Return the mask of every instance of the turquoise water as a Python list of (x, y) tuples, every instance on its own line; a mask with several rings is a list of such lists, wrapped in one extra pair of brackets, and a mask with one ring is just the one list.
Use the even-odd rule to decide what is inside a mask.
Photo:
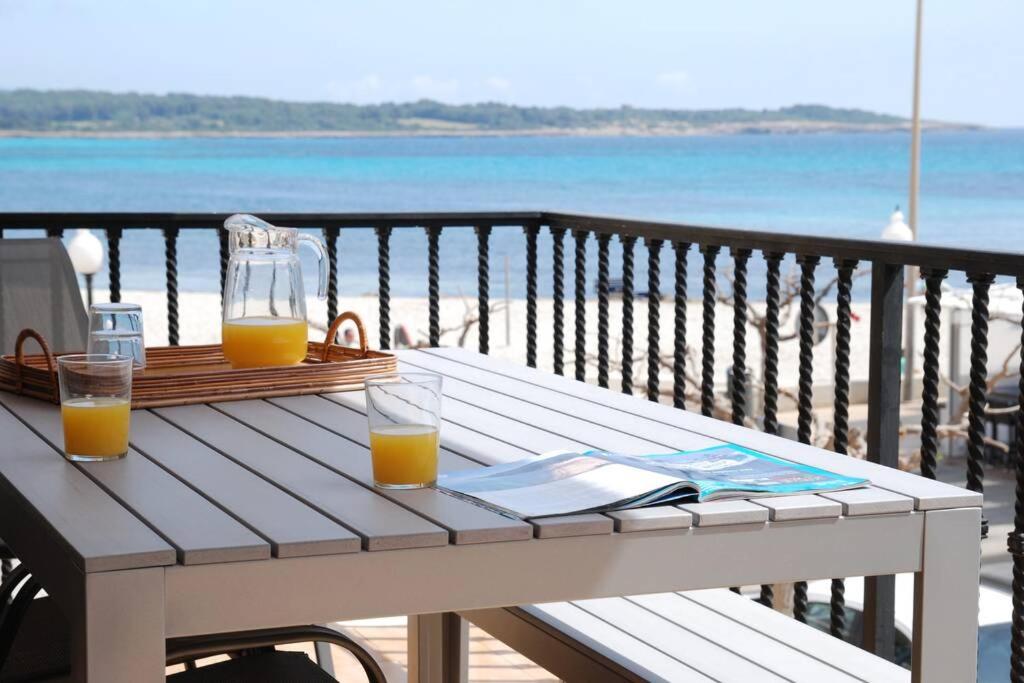
[[(903, 133), (665, 138), (544, 138), (170, 139), (164, 140), (0, 139), (0, 211), (421, 211), (544, 208), (798, 233), (877, 238), (895, 204), (906, 204), (909, 137)], [(924, 242), (1024, 251), (1024, 131), (926, 133), (923, 144), (920, 231)], [(351, 294), (374, 291), (376, 281), (375, 238), (367, 230), (350, 230), (341, 239), (341, 291)], [(155, 232), (129, 236), (123, 244), (124, 287), (163, 288), (162, 243)], [(449, 230), (442, 239), (442, 292), (475, 293), (475, 239), (466, 231)], [(212, 233), (184, 234), (179, 245), (182, 288), (207, 291), (217, 287), (216, 242)], [(391, 287), (396, 295), (423, 296), (426, 286), (425, 238), (419, 230), (395, 232), (392, 271), (404, 274)], [(522, 294), (523, 240), (519, 230), (497, 230), (491, 242), (492, 267), (499, 281), (505, 255), (510, 258), (514, 296)], [(549, 242), (541, 242), (541, 292), (550, 291)], [(667, 251), (662, 272), (671, 271)]]

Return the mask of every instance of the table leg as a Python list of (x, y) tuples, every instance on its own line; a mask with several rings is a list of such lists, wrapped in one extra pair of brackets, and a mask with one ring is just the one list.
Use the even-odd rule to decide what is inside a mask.
[(72, 627), (72, 662), (73, 680), (77, 683), (157, 683), (165, 680), (165, 637), (164, 568), (155, 568), (87, 574), (85, 580), (84, 603), (75, 615)]
[(915, 575), (915, 592), (913, 658), (913, 683), (975, 681), (977, 673), (977, 650), (981, 508), (962, 509), (927, 511), (925, 519), (922, 570)]
[(436, 613), (409, 617), (408, 626), (408, 681), (419, 683), (468, 683), (468, 623), (455, 613)]

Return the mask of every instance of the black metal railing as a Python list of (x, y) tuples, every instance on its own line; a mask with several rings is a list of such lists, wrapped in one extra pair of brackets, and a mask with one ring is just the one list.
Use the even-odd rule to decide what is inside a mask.
[[(764, 232), (547, 212), (493, 212), (489, 213), (363, 214), (269, 214), (262, 216), (276, 225), (321, 228), (329, 251), (328, 317), (338, 311), (339, 245), (347, 229), (373, 229), (377, 237), (379, 346), (389, 348), (391, 328), (391, 239), (395, 231), (426, 230), (429, 345), (440, 344), (440, 260), (446, 232), (472, 229), (477, 239), (477, 341), (483, 354), (490, 349), (490, 240), (494, 230), (518, 230), (524, 234), (526, 313), (526, 364), (538, 366), (538, 289), (540, 244), (550, 238), (553, 345), (550, 370), (564, 375), (568, 353), (575, 378), (585, 380), (591, 357), (586, 330), (588, 245), (597, 243), (597, 294), (596, 383), (610, 387), (612, 370), (618, 369), (623, 393), (643, 389), (650, 400), (661, 401), (665, 375), (672, 387), (665, 396), (674, 406), (780, 433), (779, 401), (785, 387), (780, 387), (779, 353), (782, 307), (791, 303), (798, 312), (795, 336), (798, 346), (796, 439), (809, 444), (812, 435), (814, 349), (820, 324), (815, 317), (817, 304), (834, 288), (834, 372), (830, 447), (845, 454), (850, 444), (851, 362), (851, 307), (858, 268), (870, 268), (870, 357), (855, 360), (868, 366), (866, 458), (896, 468), (900, 446), (901, 373), (905, 272), (920, 272), (924, 286), (924, 346), (920, 408), (920, 472), (935, 479), (939, 454), (941, 286), (951, 273), (962, 273), (972, 288), (970, 362), (966, 433), (968, 489), (984, 491), (988, 380), (989, 290), (997, 275), (1015, 278), (1016, 287), (1024, 292), (1024, 254)], [(121, 299), (121, 241), (130, 230), (162, 230), (165, 258), (168, 336), (172, 345), (179, 340), (177, 239), (184, 230), (219, 230), (225, 214), (112, 214), (0, 213), (0, 237), (25, 229), (42, 229), (55, 238), (72, 228), (102, 229), (107, 235), (110, 300)], [(1024, 409), (1018, 409), (1016, 439), (1011, 449), (1017, 473), (1016, 516), (1007, 544), (1013, 561), (1012, 681), (1024, 681), (1024, 446)], [(864, 647), (892, 659), (894, 631), (894, 577), (867, 577), (865, 587)], [(647, 323), (646, 374), (641, 380), (635, 368), (634, 327), (637, 245), (646, 248)], [(693, 377), (686, 375), (691, 359), (687, 342), (687, 273), (701, 273), (701, 350)], [(716, 392), (716, 318), (727, 293), (732, 310), (732, 362), (724, 391)], [(621, 249), (621, 353), (615, 367), (609, 342), (611, 246)], [(672, 356), (661, 359), (661, 261), (664, 252), (673, 258)], [(749, 291), (755, 284), (765, 292), (758, 323), (761, 334), (761, 377), (755, 402), (747, 353), (752, 311)], [(843, 579), (832, 580), (831, 632), (841, 638), (847, 631)], [(573, 330), (566, 331), (566, 234), (573, 242)], [(794, 616), (803, 621), (807, 606), (806, 583), (795, 586)], [(800, 277), (784, 283), (780, 269), (786, 259), (794, 259)], [(822, 292), (815, 286), (824, 267), (835, 271), (834, 283)], [(228, 246), (220, 230), (220, 280), (223, 288)], [(771, 586), (762, 586), (759, 601), (770, 606), (774, 598)], [(732, 292), (723, 292), (722, 277), (728, 271)]]

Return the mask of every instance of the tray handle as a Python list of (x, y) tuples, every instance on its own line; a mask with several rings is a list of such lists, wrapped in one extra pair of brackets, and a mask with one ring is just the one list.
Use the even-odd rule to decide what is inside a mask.
[(362, 320), (355, 312), (350, 311), (346, 311), (337, 316), (330, 326), (327, 332), (324, 344), (321, 358), (321, 362), (327, 362), (330, 349), (342, 324), (347, 321), (351, 321), (355, 324), (358, 333), (360, 353), (365, 356), (368, 351), (368, 347), (366, 333)]
[(47, 343), (42, 335), (31, 328), (25, 328), (19, 334), (16, 340), (15, 349), (16, 391), (19, 395), (23, 393), (23, 381), (22, 370), (24, 363), (24, 342), (29, 338), (34, 339), (40, 347), (46, 360), (54, 402), (59, 403), (59, 388), (54, 367), (53, 356)]

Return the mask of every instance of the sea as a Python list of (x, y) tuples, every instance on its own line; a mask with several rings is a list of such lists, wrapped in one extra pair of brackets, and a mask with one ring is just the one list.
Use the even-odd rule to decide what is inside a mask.
[[(455, 211), (543, 209), (802, 234), (877, 239), (895, 207), (907, 203), (910, 136), (903, 132), (661, 137), (524, 137), (182, 138), (156, 139), (0, 138), (0, 211), (317, 212)], [(1024, 130), (927, 131), (923, 136), (919, 229), (921, 242), (1024, 252)], [(350, 229), (341, 234), (339, 289), (343, 295), (373, 294), (377, 289), (376, 237), (369, 229)], [(131, 231), (122, 242), (123, 289), (164, 288), (163, 240), (157, 231)], [(491, 297), (525, 296), (525, 248), (521, 230), (496, 227), (490, 242)], [(421, 229), (401, 229), (392, 237), (392, 296), (425, 297), (427, 285), (426, 238)], [(186, 291), (216, 291), (219, 280), (216, 234), (212, 231), (184, 231), (179, 242), (179, 287)], [(441, 240), (441, 294), (472, 297), (476, 294), (476, 238), (469, 229), (448, 229)], [(540, 294), (551, 293), (551, 238), (544, 233), (540, 242)], [(661, 256), (661, 290), (671, 288), (672, 256), (667, 247)], [(751, 295), (762, 292), (763, 263), (756, 256), (751, 265)], [(594, 296), (596, 245), (590, 240), (586, 295)], [(646, 290), (646, 252), (638, 247), (637, 289)], [(691, 255), (690, 292), (697, 295), (700, 279), (698, 257)], [(612, 278), (620, 275), (619, 245), (612, 245)], [(308, 288), (313, 287), (315, 266), (311, 256), (304, 267)], [(572, 295), (571, 259), (567, 263), (567, 292)], [(720, 256), (722, 273), (729, 273), (728, 254)], [(7, 230), (6, 237), (29, 236), (30, 232)], [(866, 278), (856, 286), (858, 295), (866, 293)], [(101, 272), (95, 285), (106, 287), (106, 276)]]

